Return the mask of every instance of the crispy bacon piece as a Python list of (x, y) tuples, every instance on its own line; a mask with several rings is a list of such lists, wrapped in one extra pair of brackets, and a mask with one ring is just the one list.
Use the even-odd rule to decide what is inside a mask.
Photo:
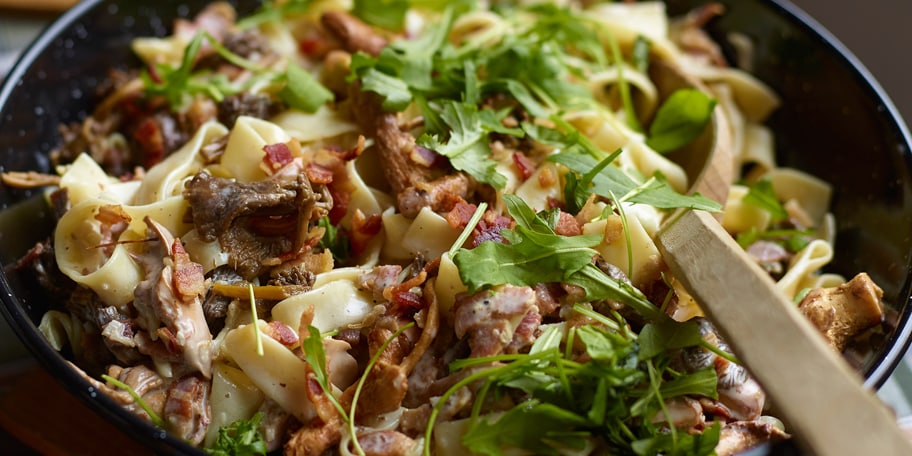
[(566, 212), (560, 211), (558, 223), (555, 229), (555, 233), (564, 236), (576, 236), (582, 234), (582, 229), (575, 217)]
[(294, 158), (292, 152), (286, 143), (278, 143), (276, 144), (266, 145), (262, 148), (265, 153), (263, 160), (263, 164), (270, 174), (274, 173), (292, 162)]
[(414, 440), (403, 433), (391, 430), (382, 430), (359, 435), (358, 440), (366, 456), (405, 456), (413, 454), (417, 444)]
[(454, 206), (446, 215), (446, 219), (448, 223), (453, 229), (460, 230), (466, 227), (477, 209), (477, 205), (461, 202), (454, 205)]
[(174, 287), (182, 301), (188, 301), (203, 294), (206, 290), (203, 266), (192, 261), (183, 246), (179, 238), (175, 238), (172, 247), (174, 265), (173, 282)]
[(319, 164), (312, 162), (305, 165), (304, 171), (309, 180), (314, 184), (330, 184), (333, 180), (334, 175), (333, 170)]
[(164, 419), (170, 431), (180, 438), (196, 445), (200, 444), (205, 436), (211, 420), (209, 397), (210, 383), (196, 376), (187, 376), (171, 384), (168, 390), (168, 395), (164, 408)]
[(529, 287), (519, 287), (511, 285), (505, 285), (492, 290), (487, 290), (471, 295), (458, 297), (455, 304), (454, 328), (457, 338), (468, 337), (468, 343), (471, 350), (471, 357), (482, 357), (500, 354), (512, 342), (515, 330), (513, 322), (515, 318), (523, 318), (529, 313), (537, 310), (534, 291)]
[(373, 214), (366, 217), (360, 209), (355, 211), (352, 220), (351, 243), (352, 251), (355, 255), (359, 255), (365, 251), (369, 243), (375, 236), (379, 234), (382, 228), (382, 218), (381, 214)]
[(519, 171), (522, 179), (524, 181), (530, 178), (534, 173), (536, 169), (535, 165), (526, 155), (521, 152), (514, 152), (512, 155), (513, 162)]

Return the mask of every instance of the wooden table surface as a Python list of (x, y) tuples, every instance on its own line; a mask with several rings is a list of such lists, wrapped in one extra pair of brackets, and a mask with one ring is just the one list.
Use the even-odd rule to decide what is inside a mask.
[(72, 395), (33, 360), (25, 360), (5, 368), (0, 377), (0, 453), (7, 455), (94, 455), (113, 454), (146, 455), (151, 453), (98, 415), (80, 400)]

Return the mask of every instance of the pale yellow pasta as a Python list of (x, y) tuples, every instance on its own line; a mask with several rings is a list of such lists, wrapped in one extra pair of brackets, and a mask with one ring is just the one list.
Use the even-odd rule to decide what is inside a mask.
[(81, 153), (72, 164), (61, 168), (60, 188), (66, 189), (68, 198), (73, 206), (89, 199), (102, 198), (119, 203), (127, 203), (132, 200), (141, 183), (140, 181), (121, 182), (105, 173), (103, 169), (87, 154)]
[(260, 320), (255, 324), (259, 325), (263, 353), (262, 357), (258, 352), (257, 337), (255, 327), (251, 324), (244, 325), (230, 331), (226, 336), (223, 343), (224, 351), (265, 395), (276, 402), (282, 409), (296, 417), (299, 421), (305, 423), (317, 416), (314, 407), (307, 395), (307, 363), (283, 345), (266, 335), (266, 323)]
[(257, 118), (245, 116), (241, 116), (237, 120), (230, 133), (226, 147), (221, 159), (221, 167), (240, 182), (249, 182), (266, 179), (266, 173), (260, 166), (265, 155), (264, 146), (290, 142), (291, 136), (276, 124)]
[(594, 234), (603, 236), (603, 242), (594, 247), (605, 261), (616, 266), (624, 272), (636, 286), (647, 278), (650, 267), (658, 262), (661, 256), (652, 238), (638, 218), (634, 216), (627, 216), (627, 231), (623, 231), (623, 223), (619, 215), (613, 214), (605, 219), (587, 223), (582, 227), (583, 234)]
[(814, 282), (816, 278), (815, 276), (821, 268), (829, 263), (833, 257), (833, 249), (832, 245), (823, 240), (815, 239), (793, 257), (789, 264), (787, 272), (777, 283), (777, 288), (781, 290), (787, 297), (793, 297), (801, 290), (806, 288)]
[(60, 311), (50, 310), (43, 315), (38, 328), (53, 349), (59, 351), (63, 349), (68, 344), (76, 354), (80, 354), (82, 350), (81, 341), (83, 332), (80, 324), (73, 319), (69, 314)]
[(208, 241), (203, 241), (199, 236), (197, 231), (194, 229), (189, 231), (181, 237), (185, 250), (193, 261), (203, 266), (205, 272), (209, 272), (220, 266), (228, 264), (228, 254), (222, 250), (218, 240)]
[(343, 116), (337, 111), (327, 106), (321, 106), (315, 113), (307, 113), (299, 110), (291, 109), (284, 111), (269, 120), (282, 129), (289, 135), (301, 142), (305, 143), (327, 138), (332, 138), (357, 131), (357, 126), (348, 118)]
[(422, 255), (426, 258), (436, 258), (450, 249), (459, 236), (460, 231), (450, 226), (446, 219), (429, 208), (424, 206), (405, 232), (401, 242), (404, 249), (410, 253), (409, 257), (413, 258), (417, 255)]
[[(618, 158), (615, 163), (623, 169), (636, 170), (636, 174), (647, 176), (651, 176), (658, 172), (664, 175), (671, 187), (677, 191), (682, 192), (687, 189), (687, 177), (682, 167), (662, 155), (655, 152), (644, 143), (642, 135), (634, 133), (611, 116), (601, 112), (591, 111), (575, 112), (567, 117), (568, 122), (587, 136), (596, 145), (603, 150), (610, 153), (620, 148), (624, 151)], [(624, 195), (615, 195), (619, 197)]]
[(733, 233), (747, 232), (753, 230), (760, 232), (765, 230), (769, 227), (772, 218), (770, 213), (766, 210), (760, 207), (744, 202), (743, 199), (749, 192), (749, 188), (742, 185), (733, 185), (730, 189), (726, 203), (722, 219), (722, 225), (728, 232)]
[(515, 195), (523, 199), (529, 207), (536, 211), (548, 209), (551, 201), (559, 201), (563, 198), (560, 178), (558, 179), (559, 173), (557, 165), (550, 163), (544, 163), (526, 180), (516, 188)]
[(188, 43), (185, 37), (177, 35), (174, 35), (163, 38), (149, 37), (142, 37), (134, 39), (131, 43), (132, 50), (142, 61), (148, 65), (157, 64), (165, 64), (175, 67), (179, 66), (182, 60), (184, 54), (184, 50)]
[[(626, 82), (629, 88), (635, 111), (640, 122), (652, 118), (660, 102), (658, 90), (648, 76), (629, 65), (624, 64), (622, 69), (612, 67), (592, 75), (587, 79), (589, 88), (596, 100), (607, 106), (620, 106), (618, 93), (620, 81)], [(621, 111), (615, 115), (621, 117), (625, 114)]]
[(142, 205), (157, 202), (169, 197), (180, 196), (186, 179), (196, 174), (204, 165), (204, 161), (199, 153), (200, 149), (225, 135), (228, 131), (224, 126), (214, 121), (210, 121), (200, 127), (191, 139), (179, 149), (148, 170), (143, 178), (142, 183), (134, 198), (132, 205)]
[[(444, 253), (441, 257), (438, 273), (434, 286), (437, 301), (439, 308), (439, 312), (446, 320), (452, 320), (452, 311), (455, 303), (456, 297), (459, 293), (465, 292), (467, 288), (460, 278), (458, 268), (450, 257), (449, 253)], [(448, 322), (452, 325), (452, 321)]]
[(343, 279), (337, 279), (303, 293), (295, 295), (279, 302), (272, 308), (272, 318), (276, 321), (280, 321), (293, 328), (298, 328), (301, 324), (303, 315), (311, 313), (312, 317), (310, 324), (317, 328), (322, 332), (326, 332), (355, 325), (363, 321), (373, 308), (374, 304), (372, 296), (358, 289), (354, 281)]
[(832, 195), (832, 188), (830, 184), (806, 172), (792, 168), (777, 168), (770, 171), (767, 176), (771, 181), (773, 189), (778, 199), (782, 201), (796, 200), (801, 207), (812, 219), (815, 227), (820, 225), (829, 209)]
[(603, 22), (606, 26), (608, 33), (623, 47), (630, 47), (638, 36), (643, 36), (651, 40), (653, 52), (663, 58), (674, 58), (678, 53), (675, 47), (669, 40), (669, 24), (665, 4), (657, 1), (644, 1), (646, 2), (626, 3), (617, 2), (597, 4), (587, 10), (591, 16)]
[(504, 34), (509, 27), (505, 22), (502, 17), (492, 12), (480, 10), (469, 12), (458, 17), (454, 21), (449, 34), (449, 39), (452, 43), (473, 46), (487, 47), (496, 44)]
[(89, 200), (70, 208), (59, 221), (55, 234), (55, 257), (61, 271), (76, 282), (94, 290), (106, 305), (120, 307), (125, 305), (133, 300), (133, 290), (143, 277), (141, 268), (132, 259), (126, 247), (121, 244), (115, 246), (110, 256), (105, 256), (99, 244), (103, 241), (98, 227), (99, 223), (95, 218), (96, 210), (106, 202), (98, 200)]
[(680, 62), (685, 71), (710, 84), (722, 83), (731, 88), (734, 99), (747, 120), (758, 123), (765, 121), (771, 113), (781, 105), (781, 101), (776, 93), (754, 76), (738, 68), (711, 66), (695, 59), (682, 56)]
[(775, 153), (772, 133), (769, 128), (761, 125), (748, 122), (744, 124), (742, 135), (742, 148), (739, 154), (737, 154), (740, 158), (739, 166), (748, 163), (755, 165), (756, 169), (752, 170), (752, 174), (756, 173), (761, 174), (776, 168)]
[(242, 370), (223, 363), (216, 363), (213, 367), (212, 384), (210, 396), (219, 399), (211, 401), (211, 421), (204, 440), (205, 447), (211, 447), (218, 437), (220, 428), (242, 419), (249, 419), (263, 403), (265, 396)]

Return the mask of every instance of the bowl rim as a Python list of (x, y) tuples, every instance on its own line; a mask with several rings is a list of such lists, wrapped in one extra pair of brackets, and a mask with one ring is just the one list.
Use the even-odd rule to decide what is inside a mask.
[[(41, 365), (67, 390), (78, 397), (94, 411), (107, 419), (117, 428), (137, 441), (150, 446), (157, 453), (205, 455), (206, 453), (134, 414), (105, 394), (99, 391), (73, 368), (70, 362), (50, 345), (24, 310), (22, 303), (14, 294), (5, 271), (0, 271), (0, 300), (3, 304), (0, 308), (10, 327)], [(86, 15), (100, 7), (106, 0), (82, 0), (53, 21), (25, 48), (3, 80), (0, 89), (0, 113), (2, 113), (14, 91), (31, 65), (50, 47), (55, 40)]]
[[(172, 454), (176, 451), (186, 454), (206, 454), (200, 449), (192, 446), (130, 412), (105, 394), (101, 394), (71, 366), (70, 362), (52, 348), (23, 309), (22, 302), (14, 295), (6, 273), (0, 270), (0, 300), (3, 304), (0, 310), (12, 330), (44, 369), (48, 370), (66, 389), (81, 399), (94, 411), (110, 420), (119, 429), (140, 442), (165, 449)], [(757, 0), (762, 5), (830, 50), (840, 63), (853, 73), (862, 85), (883, 107), (883, 115), (902, 141), (905, 156), (912, 170), (911, 136), (905, 122), (892, 100), (873, 75), (848, 47), (811, 16), (788, 0)], [(0, 114), (2, 112), (30, 66), (49, 48), (56, 39), (84, 16), (92, 12), (108, 0), (82, 0), (48, 25), (22, 52), (0, 85)], [(893, 343), (888, 350), (881, 354), (865, 375), (864, 384), (867, 388), (879, 389), (902, 360), (912, 341), (912, 312), (909, 308), (912, 304), (912, 282), (912, 265), (906, 264), (906, 282), (901, 289), (900, 298), (904, 298), (902, 316), (892, 337)]]
[[(908, 166), (912, 169), (912, 136), (903, 117), (887, 92), (859, 58), (840, 40), (812, 16), (788, 0), (765, 0), (769, 5), (792, 24), (804, 30), (808, 37), (812, 37), (839, 57), (838, 62), (848, 69), (880, 104), (883, 111), (883, 118), (888, 120), (901, 142), (901, 148)], [(905, 298), (905, 302), (896, 303), (902, 310), (901, 317), (891, 338), (894, 342), (889, 349), (880, 355), (875, 363), (864, 376), (864, 386), (875, 390), (883, 386), (897, 366), (903, 361), (904, 356), (912, 343), (912, 293), (912, 258), (906, 265), (905, 282), (900, 289), (899, 300)]]

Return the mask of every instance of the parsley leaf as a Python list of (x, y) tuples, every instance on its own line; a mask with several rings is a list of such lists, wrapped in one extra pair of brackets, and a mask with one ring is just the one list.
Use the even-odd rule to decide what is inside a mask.
[(222, 426), (218, 431), (218, 437), (214, 446), (206, 450), (210, 455), (217, 456), (243, 456), (266, 455), (268, 449), (265, 441), (259, 430), (259, 426), (264, 416), (262, 413), (257, 413), (248, 420), (239, 420), (226, 426)]
[(691, 142), (701, 134), (711, 119), (712, 112), (717, 102), (708, 95), (698, 89), (680, 89), (673, 93), (660, 107), (649, 129), (647, 144), (656, 151), (661, 153), (673, 151)]

